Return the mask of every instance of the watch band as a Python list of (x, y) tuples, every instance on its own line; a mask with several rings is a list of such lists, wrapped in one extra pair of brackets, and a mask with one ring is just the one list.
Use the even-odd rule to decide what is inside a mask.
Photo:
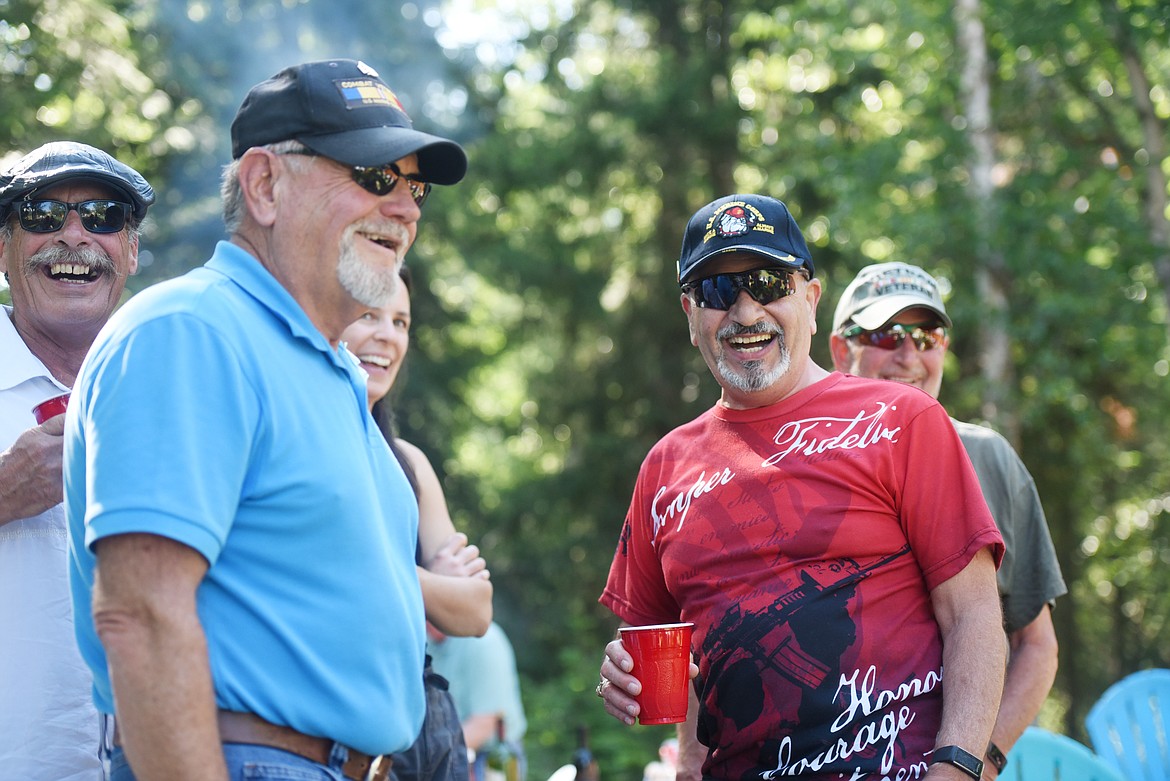
[(931, 765), (942, 762), (950, 764), (958, 768), (977, 781), (981, 779), (983, 768), (983, 761), (969, 752), (957, 746), (950, 745), (936, 748), (933, 752), (930, 762)]
[(1002, 773), (1008, 762), (1008, 758), (999, 748), (994, 742), (990, 742), (986, 751), (986, 757), (996, 769), (997, 773)]

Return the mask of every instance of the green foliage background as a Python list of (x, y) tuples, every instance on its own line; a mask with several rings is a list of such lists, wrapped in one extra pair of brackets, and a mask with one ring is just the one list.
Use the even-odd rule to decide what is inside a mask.
[[(327, 56), (362, 57), (381, 70), (420, 126), (464, 141), (473, 162), (466, 182), (432, 195), (411, 261), (417, 276), (414, 353), (399, 405), (405, 435), (423, 447), (442, 474), (456, 523), (482, 545), (494, 574), (497, 618), (516, 644), (530, 724), (527, 742), (532, 778), (543, 778), (570, 756), (575, 725), (587, 724), (606, 777), (636, 778), (670, 728), (624, 728), (603, 713), (592, 692), (603, 647), (617, 621), (597, 604), (638, 465), (654, 440), (711, 405), (718, 391), (688, 339), (676, 296), (674, 265), (685, 220), (696, 207), (730, 191), (762, 191), (787, 201), (805, 230), (827, 289), (814, 356), (825, 366), (830, 312), (842, 287), (863, 264), (890, 259), (914, 261), (945, 279), (957, 329), (942, 400), (957, 418), (979, 419), (990, 396), (1002, 400), (991, 423), (1013, 436), (1039, 487), (1071, 593), (1056, 606), (1062, 668), (1041, 722), (1083, 740), (1083, 715), (1105, 686), (1135, 668), (1170, 665), (1169, 405), (1165, 199), (1167, 121), (1170, 117), (1169, 9), (1157, 0), (1043, 3), (1003, 0), (984, 5), (997, 159), (992, 221), (972, 207), (969, 130), (961, 99), (954, 8), (938, 0), (789, 2), (695, 0), (361, 3), (344, 0), (0, 0), (0, 150), (22, 152), (52, 138), (77, 138), (109, 149), (147, 175), (161, 194), (144, 237), (145, 269), (130, 284), (133, 291), (202, 263), (220, 235), (216, 181), (227, 154), (227, 125), (247, 87), (291, 62)], [(990, 325), (977, 281), (982, 245), (1003, 259), (995, 273), (1007, 291), (1011, 376), (1009, 387), (990, 387), (980, 369)]]

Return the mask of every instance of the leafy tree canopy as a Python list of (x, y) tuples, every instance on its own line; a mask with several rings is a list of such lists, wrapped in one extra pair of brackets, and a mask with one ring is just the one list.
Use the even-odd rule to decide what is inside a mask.
[[(76, 138), (111, 150), (146, 174), (161, 192), (143, 243), (151, 262), (130, 285), (135, 290), (203, 262), (222, 233), (216, 192), (231, 118), (248, 86), (296, 61), (331, 56), (361, 57), (381, 69), (420, 127), (463, 140), (473, 161), (466, 181), (432, 195), (411, 260), (416, 276), (414, 354), (398, 405), (405, 436), (424, 448), (442, 475), (456, 522), (484, 547), (496, 585), (496, 613), (517, 646), (529, 719), (530, 773), (541, 778), (568, 758), (576, 723), (586, 723), (607, 774), (635, 777), (669, 729), (625, 729), (603, 714), (592, 693), (601, 653), (617, 622), (597, 604), (638, 465), (656, 438), (710, 406), (718, 390), (689, 339), (678, 301), (675, 263), (686, 218), (701, 204), (730, 191), (761, 191), (787, 201), (805, 231), (826, 289), (813, 356), (827, 367), (829, 315), (845, 283), (865, 264), (903, 258), (941, 277), (955, 325), (942, 402), (958, 418), (979, 419), (992, 395), (1001, 400), (990, 423), (1012, 434), (1039, 487), (1071, 593), (1056, 604), (1062, 667), (1043, 719), (1047, 726), (1083, 739), (1082, 716), (1105, 686), (1133, 668), (1168, 665), (1170, 597), (1166, 484), (1170, 478), (1167, 325), (1170, 248), (1167, 207), (1170, 11), (1158, 0), (1040, 4), (1012, 0), (982, 6), (994, 155), (989, 199), (974, 200), (972, 135), (954, 7), (935, 1), (586, 0), (458, 1), (394, 4), (276, 0), (0, 0), (0, 148), (15, 154), (54, 138)], [(983, 370), (995, 333), (1007, 334), (1010, 381), (997, 388)], [(992, 319), (982, 286), (991, 277), (1007, 305)]]

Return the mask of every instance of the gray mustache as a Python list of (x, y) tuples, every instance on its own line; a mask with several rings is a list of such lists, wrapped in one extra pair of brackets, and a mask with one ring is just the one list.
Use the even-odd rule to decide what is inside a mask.
[(71, 248), (58, 245), (44, 247), (26, 260), (25, 265), (26, 272), (31, 274), (41, 269), (59, 263), (85, 265), (100, 273), (114, 274), (117, 270), (113, 261), (107, 253), (96, 247)]

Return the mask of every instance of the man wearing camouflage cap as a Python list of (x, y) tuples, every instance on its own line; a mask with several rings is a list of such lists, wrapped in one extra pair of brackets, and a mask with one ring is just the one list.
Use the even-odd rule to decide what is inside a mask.
[(38, 425), (32, 409), (47, 399), (69, 393), (88, 349), (122, 297), (127, 277), (137, 269), (140, 224), (155, 196), (144, 177), (99, 149), (76, 142), (52, 142), (27, 154), (0, 175), (0, 267), (11, 291), (11, 306), (0, 307), (0, 596), (0, 776), (31, 781), (90, 781), (101, 777), (98, 753), (99, 719), (91, 698), (91, 677), (76, 648), (67, 582), (65, 517), (62, 502), (63, 415), (54, 415)]

